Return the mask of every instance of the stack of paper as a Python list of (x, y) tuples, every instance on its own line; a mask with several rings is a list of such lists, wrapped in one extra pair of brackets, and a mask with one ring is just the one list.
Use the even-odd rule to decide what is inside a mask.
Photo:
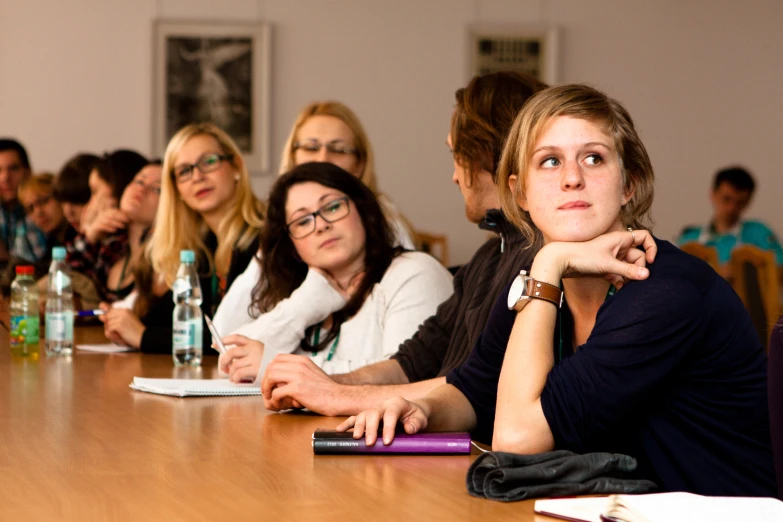
[(537, 500), (534, 509), (535, 513), (572, 521), (597, 522), (604, 520), (615, 520), (619, 522), (691, 522), (695, 520), (701, 520), (713, 522), (733, 522), (741, 520), (783, 520), (783, 501), (771, 498), (727, 497), (711, 497), (685, 493), (662, 493), (643, 495), (613, 495), (609, 497), (579, 498)]
[(145, 392), (179, 397), (198, 396), (236, 396), (257, 395), (261, 394), (260, 386), (249, 383), (235, 384), (226, 379), (175, 379), (134, 377), (133, 382), (129, 385), (132, 389)]

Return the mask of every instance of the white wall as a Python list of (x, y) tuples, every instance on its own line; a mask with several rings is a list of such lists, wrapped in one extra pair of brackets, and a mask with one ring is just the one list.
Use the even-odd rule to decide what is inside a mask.
[[(656, 167), (656, 234), (671, 239), (684, 223), (703, 221), (710, 214), (706, 190), (715, 169), (730, 163), (746, 164), (755, 174), (761, 188), (749, 213), (766, 221), (783, 237), (777, 194), (783, 192), (783, 180), (778, 176), (783, 100), (783, 2), (768, 0), (403, 0), (384, 2), (377, 0), (59, 0), (0, 1), (0, 135), (18, 136), (28, 147), (36, 170), (56, 170), (67, 157), (79, 150), (101, 151), (123, 146), (150, 153), (153, 19), (236, 20), (267, 20), (273, 25), (272, 164), (278, 164), (281, 145), (299, 108), (310, 100), (332, 98), (344, 101), (359, 114), (375, 146), (382, 187), (419, 228), (449, 234), (454, 262), (464, 262), (486, 236), (465, 221), (460, 193), (451, 182), (451, 158), (444, 143), (455, 90), (467, 82), (465, 54), (466, 25), (477, 23), (536, 24), (560, 27), (560, 80), (590, 82), (625, 103), (636, 121)], [(257, 177), (255, 188), (263, 196), (272, 178)]]

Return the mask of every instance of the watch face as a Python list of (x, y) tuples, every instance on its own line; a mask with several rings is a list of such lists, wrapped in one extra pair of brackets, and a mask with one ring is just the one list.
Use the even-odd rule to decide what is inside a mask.
[(525, 288), (525, 277), (522, 275), (518, 275), (514, 280), (509, 290), (507, 301), (507, 305), (509, 310), (513, 310), (515, 306), (519, 300), (522, 296)]

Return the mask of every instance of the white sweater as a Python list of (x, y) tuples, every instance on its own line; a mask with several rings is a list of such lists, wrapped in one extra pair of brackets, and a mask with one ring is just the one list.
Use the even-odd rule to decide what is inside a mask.
[[(414, 334), (421, 323), (435, 313), (437, 306), (452, 294), (451, 274), (431, 256), (417, 252), (406, 252), (394, 259), (380, 282), (376, 284), (360, 309), (352, 318), (341, 325), (339, 340), (331, 360), (326, 360), (332, 344), (314, 356), (313, 361), (328, 373), (345, 373), (389, 357), (397, 351), (400, 344)], [(219, 332), (234, 332), (264, 342), (265, 348), (259, 375), (277, 353), (291, 353), (313, 356), (299, 348), (307, 327), (318, 323), (345, 306), (345, 301), (323, 276), (311, 270), (302, 284), (289, 298), (282, 301), (271, 311), (253, 320), (247, 312), (251, 292), (260, 274), (258, 262), (252, 262), (247, 270), (235, 280), (216, 313), (215, 322)]]

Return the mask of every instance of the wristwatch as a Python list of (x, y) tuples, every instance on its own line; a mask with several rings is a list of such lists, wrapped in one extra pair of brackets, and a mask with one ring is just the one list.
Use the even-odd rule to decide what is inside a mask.
[(562, 290), (558, 287), (542, 281), (538, 281), (528, 276), (526, 270), (521, 270), (519, 274), (513, 282), (509, 290), (507, 304), (509, 310), (521, 311), (531, 299), (541, 299), (550, 302), (559, 308), (562, 306), (563, 296)]

